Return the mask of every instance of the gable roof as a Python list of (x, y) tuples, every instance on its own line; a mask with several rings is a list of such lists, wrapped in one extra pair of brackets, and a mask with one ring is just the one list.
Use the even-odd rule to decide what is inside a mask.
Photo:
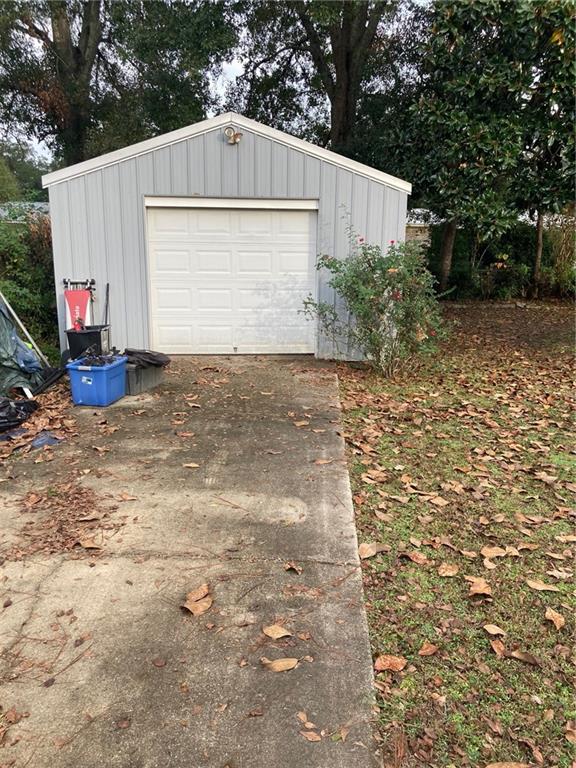
[(79, 163), (42, 176), (42, 184), (45, 188), (135, 157), (188, 139), (231, 124), (272, 140), (286, 146), (334, 165), (341, 167), (370, 179), (410, 194), (412, 189), (410, 183), (283, 132), (232, 112), (228, 112), (200, 122)]

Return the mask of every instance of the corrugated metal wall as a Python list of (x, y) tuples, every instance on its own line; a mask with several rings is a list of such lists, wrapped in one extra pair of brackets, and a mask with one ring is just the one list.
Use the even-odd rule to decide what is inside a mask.
[[(94, 278), (99, 292), (95, 321), (100, 323), (105, 283), (110, 282), (110, 316), (114, 344), (121, 349), (125, 346), (146, 347), (149, 342), (149, 325), (144, 196), (200, 196), (266, 198), (313, 198), (319, 200), (317, 251), (344, 258), (348, 250), (348, 225), (368, 242), (385, 245), (391, 240), (404, 240), (407, 194), (245, 130), (239, 146), (226, 144), (221, 128), (204, 134), (121, 162), (54, 185), (49, 188), (57, 292), (61, 333), (64, 346), (64, 308), (61, 280)], [(318, 344), (319, 357), (354, 356), (353, 351), (335, 347), (333, 340), (320, 337)], [(323, 274), (318, 275), (318, 299), (334, 303), (335, 298)]]

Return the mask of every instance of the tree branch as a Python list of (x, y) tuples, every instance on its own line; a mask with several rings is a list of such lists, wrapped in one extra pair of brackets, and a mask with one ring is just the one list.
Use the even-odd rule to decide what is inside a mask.
[(334, 79), (323, 51), (321, 41), (316, 29), (306, 10), (305, 4), (301, 1), (295, 4), (296, 11), (307, 36), (309, 50), (320, 77), (329, 97), (332, 98), (335, 86)]

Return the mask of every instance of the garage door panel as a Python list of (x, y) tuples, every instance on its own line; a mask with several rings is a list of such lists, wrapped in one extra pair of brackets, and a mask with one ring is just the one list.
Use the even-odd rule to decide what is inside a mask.
[(308, 353), (314, 351), (314, 325), (301, 314), (304, 299), (315, 290), (315, 214), (303, 211), (210, 209), (196, 210), (181, 208), (174, 211), (150, 208), (148, 212), (148, 242), (150, 262), (150, 282), (152, 345), (160, 350), (173, 353)]
[(231, 211), (224, 209), (213, 209), (201, 210), (195, 211), (191, 220), (191, 229), (200, 234), (220, 234), (231, 233), (232, 224)]
[(262, 275), (271, 276), (273, 271), (273, 253), (269, 250), (237, 250), (236, 272), (239, 277), (246, 275), (252, 276), (256, 275)]
[(196, 305), (199, 311), (207, 310), (217, 312), (225, 311), (230, 312), (233, 308), (233, 303), (232, 290), (205, 288), (200, 288), (197, 290)]
[(244, 211), (236, 211), (237, 225), (237, 231), (239, 235), (249, 234), (252, 235), (268, 235), (273, 229), (273, 213), (269, 211), (252, 211), (248, 213), (251, 215), (246, 215)]
[(157, 249), (153, 252), (154, 256), (153, 265), (158, 275), (172, 275), (177, 274), (186, 275), (191, 273), (191, 263), (190, 252), (188, 248), (179, 250), (173, 249), (170, 250)]
[(178, 310), (191, 310), (192, 306), (192, 291), (187, 288), (158, 288), (156, 291), (156, 307), (160, 311), (165, 309), (169, 311)]
[(213, 274), (224, 275), (231, 275), (233, 258), (231, 251), (214, 250), (206, 249), (196, 249), (193, 257), (193, 261), (195, 265), (195, 271), (197, 275), (209, 275)]

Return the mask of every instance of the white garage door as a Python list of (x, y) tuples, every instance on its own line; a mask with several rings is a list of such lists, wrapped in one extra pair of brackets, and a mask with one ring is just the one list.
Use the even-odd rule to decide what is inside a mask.
[(261, 210), (218, 208), (152, 208), (147, 209), (150, 270), (151, 348), (170, 353), (309, 353), (314, 351), (314, 323), (302, 316), (303, 301), (310, 293), (315, 294), (315, 243), (316, 215), (314, 211), (298, 210)]

